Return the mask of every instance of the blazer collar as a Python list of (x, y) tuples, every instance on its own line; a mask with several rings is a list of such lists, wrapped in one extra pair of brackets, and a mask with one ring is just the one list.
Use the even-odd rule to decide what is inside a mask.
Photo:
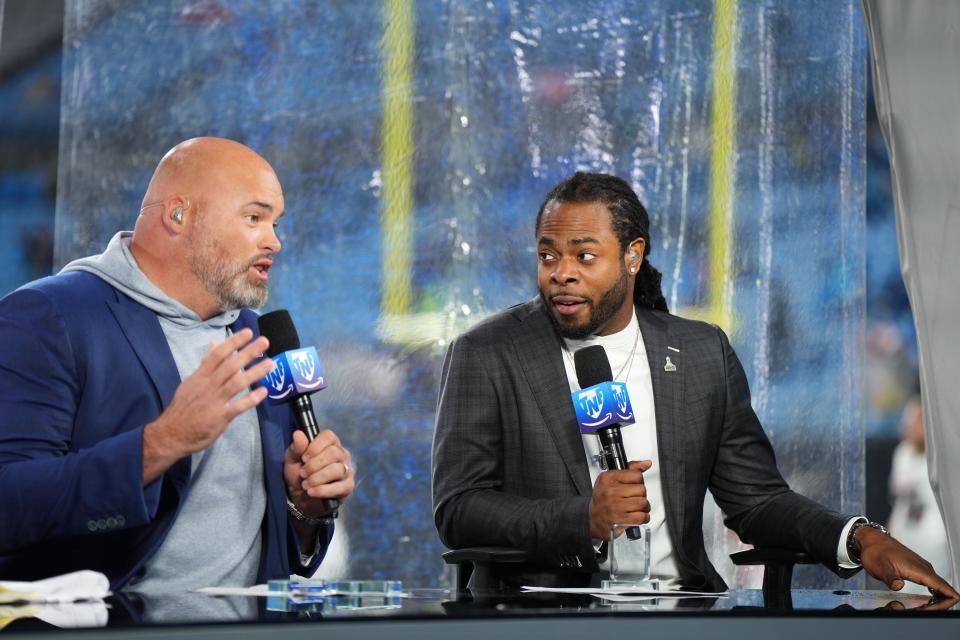
[(647, 355), (653, 390), (658, 452), (661, 482), (668, 526), (674, 540), (674, 549), (682, 550), (683, 521), (682, 516), (685, 505), (684, 457), (681, 450), (682, 442), (680, 430), (682, 426), (682, 394), (685, 369), (683, 343), (674, 333), (668, 316), (637, 306), (636, 312)]
[(166, 409), (172, 399), (174, 393), (181, 380), (167, 340), (155, 313), (124, 295), (118, 292), (116, 300), (107, 302), (122, 331), (150, 378), (160, 400), (161, 410)]
[(516, 308), (513, 314), (521, 323), (511, 337), (521, 369), (530, 386), (548, 431), (551, 435), (562, 459), (580, 495), (590, 495), (592, 491), (589, 471), (572, 401), (568, 382), (562, 358), (562, 346), (552, 321), (539, 297)]
[[(115, 300), (108, 300), (107, 305), (117, 321), (128, 342), (140, 361), (153, 385), (160, 403), (160, 414), (168, 407), (181, 380), (180, 376), (166, 337), (155, 313), (118, 291)], [(178, 513), (181, 505), (180, 499), (186, 492), (191, 476), (190, 455), (177, 461), (164, 475), (164, 482), (169, 482), (177, 498), (176, 512)]]

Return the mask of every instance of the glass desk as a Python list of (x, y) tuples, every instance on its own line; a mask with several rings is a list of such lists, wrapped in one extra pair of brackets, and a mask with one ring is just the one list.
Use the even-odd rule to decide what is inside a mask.
[(135, 594), (119, 594), (98, 605), (77, 605), (76, 621), (97, 627), (63, 629), (36, 618), (15, 619), (0, 630), (0, 639), (47, 637), (66, 638), (297, 638), (334, 637), (423, 640), (427, 638), (548, 638), (552, 640), (642, 633), (674, 638), (774, 637), (778, 640), (844, 638), (904, 638), (906, 634), (923, 634), (925, 638), (960, 638), (960, 603), (934, 600), (923, 596), (876, 591), (793, 590), (793, 609), (765, 608), (760, 590), (731, 591), (727, 597), (659, 598), (609, 604), (594, 596), (538, 593), (498, 592), (457, 595), (438, 589), (405, 589), (408, 598), (332, 598), (316, 603), (288, 605), (285, 611), (268, 608), (266, 597), (213, 597), (192, 593), (145, 597)]

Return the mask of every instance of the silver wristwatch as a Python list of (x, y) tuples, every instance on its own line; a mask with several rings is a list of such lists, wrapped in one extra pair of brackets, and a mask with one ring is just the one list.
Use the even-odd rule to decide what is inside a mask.
[(306, 514), (298, 508), (296, 504), (288, 497), (287, 500), (287, 510), (296, 520), (311, 525), (327, 525), (332, 524), (336, 515), (327, 515), (320, 517), (313, 517)]
[(861, 564), (861, 553), (859, 548), (856, 543), (855, 535), (858, 530), (863, 527), (869, 527), (877, 530), (884, 534), (889, 535), (887, 529), (882, 525), (876, 522), (861, 520), (852, 525), (848, 533), (846, 544), (847, 552), (852, 562), (856, 564)]

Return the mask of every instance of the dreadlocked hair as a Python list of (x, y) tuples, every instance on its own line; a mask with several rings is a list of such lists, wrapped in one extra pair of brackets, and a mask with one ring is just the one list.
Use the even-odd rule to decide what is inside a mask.
[(646, 260), (651, 248), (649, 233), (649, 216), (636, 194), (626, 181), (613, 175), (578, 171), (555, 186), (546, 197), (538, 211), (535, 228), (538, 229), (544, 212), (556, 203), (579, 203), (600, 202), (606, 205), (612, 216), (613, 229), (624, 252), (636, 237), (644, 238), (644, 255), (634, 284), (634, 303), (642, 307), (668, 312), (668, 306), (661, 290), (662, 274)]

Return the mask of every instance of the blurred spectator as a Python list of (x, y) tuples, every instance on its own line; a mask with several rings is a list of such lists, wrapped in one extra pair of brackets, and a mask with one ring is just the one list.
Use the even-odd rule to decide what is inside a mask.
[[(931, 562), (938, 573), (953, 582), (946, 535), (940, 512), (928, 479), (923, 423), (923, 411), (919, 395), (914, 395), (907, 403), (902, 414), (902, 440), (895, 450), (889, 484), (893, 505), (888, 526), (890, 533)], [(904, 590), (926, 594), (926, 588), (908, 582)]]
[(907, 347), (901, 330), (895, 323), (887, 321), (877, 321), (869, 329), (866, 336), (866, 356), (865, 360), (866, 390), (867, 435), (896, 435), (902, 409), (912, 394), (917, 391), (917, 367)]

